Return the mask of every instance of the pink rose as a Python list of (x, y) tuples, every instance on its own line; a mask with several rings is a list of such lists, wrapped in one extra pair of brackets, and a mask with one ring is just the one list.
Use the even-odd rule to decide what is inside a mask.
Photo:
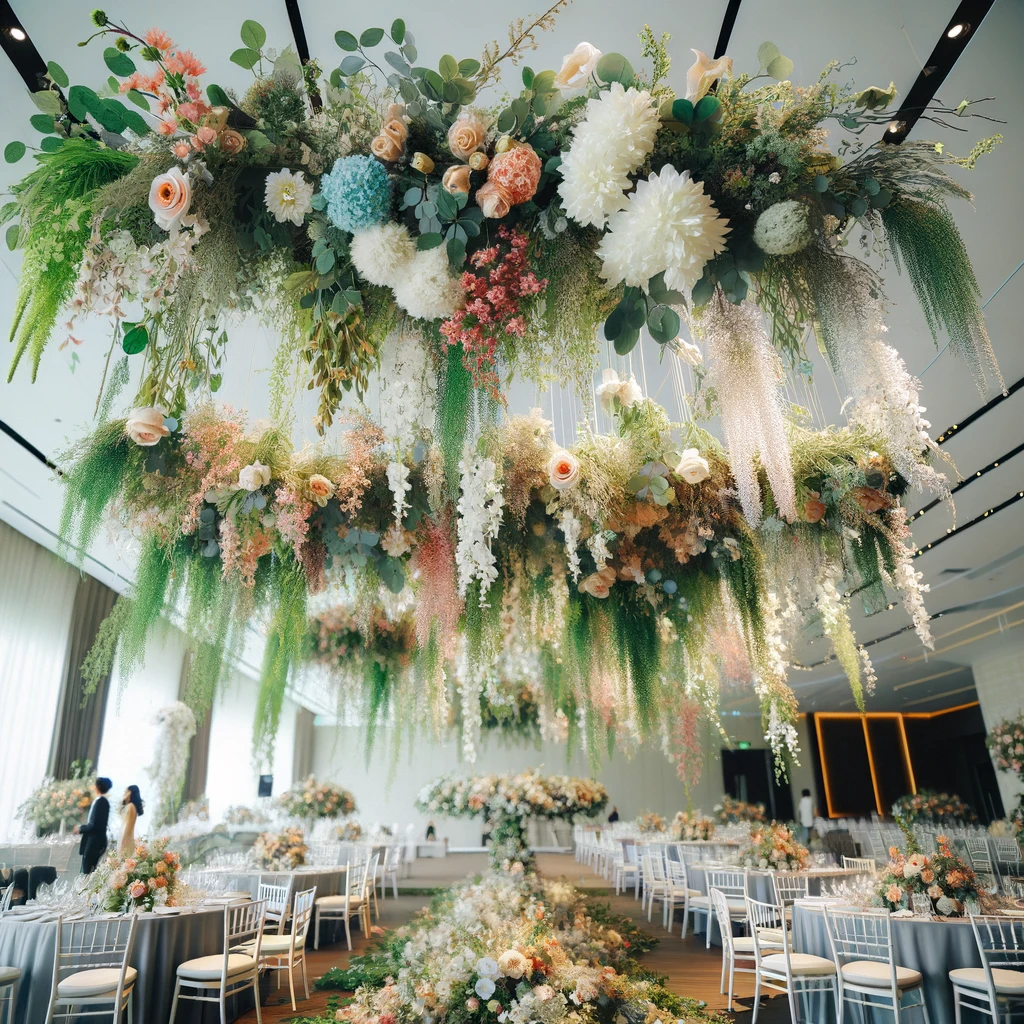
[(168, 436), (170, 431), (164, 424), (164, 414), (160, 409), (153, 407), (133, 409), (126, 421), (125, 429), (127, 434), (137, 445), (145, 447), (155, 446), (164, 437)]
[(149, 198), (149, 204), (158, 227), (171, 233), (179, 228), (184, 217), (188, 214), (192, 197), (190, 176), (173, 166), (169, 171), (156, 177), (152, 182)]
[(194, 149), (200, 150), (207, 146), (211, 145), (217, 138), (217, 134), (215, 129), (209, 126), (201, 126), (192, 137), (192, 145)]
[(501, 219), (507, 215), (512, 204), (511, 199), (506, 189), (496, 182), (488, 181), (479, 188), (476, 193), (476, 202), (483, 212), (485, 217), (492, 219)]
[(131, 886), (129, 890), (130, 896), (134, 899), (139, 899), (143, 897), (147, 894), (148, 888), (146, 882), (137, 879)]

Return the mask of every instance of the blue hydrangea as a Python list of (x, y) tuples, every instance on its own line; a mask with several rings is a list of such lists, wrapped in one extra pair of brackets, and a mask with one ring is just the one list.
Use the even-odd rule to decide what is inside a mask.
[(326, 201), (327, 214), (332, 223), (340, 229), (351, 233), (382, 223), (388, 218), (391, 203), (390, 182), (385, 168), (373, 157), (358, 155), (338, 158), (330, 172), (321, 177), (321, 191)]

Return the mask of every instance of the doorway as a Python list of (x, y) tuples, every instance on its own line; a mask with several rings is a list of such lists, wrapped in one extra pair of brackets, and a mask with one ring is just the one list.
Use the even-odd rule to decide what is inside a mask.
[(721, 750), (724, 788), (726, 793), (735, 799), (764, 804), (768, 817), (780, 821), (790, 821), (794, 819), (794, 808), (792, 792), (788, 780), (776, 781), (772, 753), (768, 748), (726, 749)]

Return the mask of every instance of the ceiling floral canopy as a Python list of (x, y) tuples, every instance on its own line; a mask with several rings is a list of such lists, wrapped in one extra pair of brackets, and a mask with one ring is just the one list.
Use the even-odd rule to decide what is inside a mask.
[[(335, 34), (341, 61), (330, 71), (268, 46), (264, 28), (246, 20), (231, 60), (254, 75), (239, 94), (205, 81), (202, 60), (155, 27), (142, 34), (95, 10), (93, 35), (111, 77), (100, 91), (73, 84), (54, 62), (31, 124), (41, 135), (34, 166), (3, 211), (10, 245), (25, 251), (10, 371), (37, 374), (44, 346), (91, 314), (110, 319), (112, 332), (94, 430), (67, 454), (62, 540), (85, 551), (110, 513), (142, 542), (135, 588), (116, 604), (85, 664), (87, 679), (139, 665), (148, 630), (166, 608), (179, 607), (194, 647), (188, 702), (203, 711), (254, 616), (267, 633), (255, 746), (267, 751), (295, 667), (310, 660), (334, 666), (339, 691), (377, 720), (439, 733), (457, 719), (470, 760), (485, 720), (525, 697), (543, 735), (580, 744), (597, 760), (603, 747), (658, 739), (687, 779), (700, 769), (696, 721), (716, 722), (720, 680), (752, 681), (779, 764), (796, 753), (796, 701), (786, 682), (786, 651), (802, 622), (818, 615), (861, 708), (874, 673), (849, 624), (850, 593), (877, 607), (898, 590), (924, 644), (932, 642), (901, 496), (911, 487), (949, 496), (913, 378), (885, 335), (886, 300), (872, 252), (909, 277), (934, 336), (945, 335), (982, 389), (1002, 383), (980, 309), (978, 284), (946, 201), (971, 197), (948, 171), (973, 166), (1001, 137), (984, 138), (962, 159), (929, 142), (872, 142), (896, 90), (840, 84), (844, 67), (833, 61), (808, 88), (791, 84), (792, 61), (765, 42), (752, 75), (698, 52), (680, 96), (669, 85), (669, 36), (642, 29), (639, 66), (580, 42), (556, 72), (526, 65), (538, 32), (551, 29), (563, 0), (475, 58), (422, 60), (406, 24)], [(258, 423), (217, 404), (231, 331), (255, 316), (281, 337), (270, 380), (272, 419)], [(676, 423), (633, 377), (602, 365), (602, 335), (620, 358), (637, 352), (693, 369), (685, 423)], [(814, 430), (783, 400), (786, 371), (809, 376), (813, 341), (845, 398), (846, 427)], [(542, 413), (509, 414), (506, 394), (516, 378), (574, 391), (581, 417), (576, 441), (563, 448)], [(301, 387), (318, 395), (317, 445), (291, 442)], [(380, 391), (379, 423), (357, 404), (372, 382)], [(520, 79), (503, 102), (493, 87), (512, 64)], [(4, 152), (12, 163), (27, 153), (16, 140)], [(721, 440), (701, 425), (717, 416)]]

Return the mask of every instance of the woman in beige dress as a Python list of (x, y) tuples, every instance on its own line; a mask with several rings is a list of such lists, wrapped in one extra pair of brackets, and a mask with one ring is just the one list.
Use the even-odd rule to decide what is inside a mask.
[(123, 823), (121, 836), (118, 848), (119, 857), (124, 858), (133, 853), (136, 845), (135, 836), (135, 828), (137, 820), (144, 812), (139, 786), (132, 784), (126, 790), (122, 802), (122, 811)]

